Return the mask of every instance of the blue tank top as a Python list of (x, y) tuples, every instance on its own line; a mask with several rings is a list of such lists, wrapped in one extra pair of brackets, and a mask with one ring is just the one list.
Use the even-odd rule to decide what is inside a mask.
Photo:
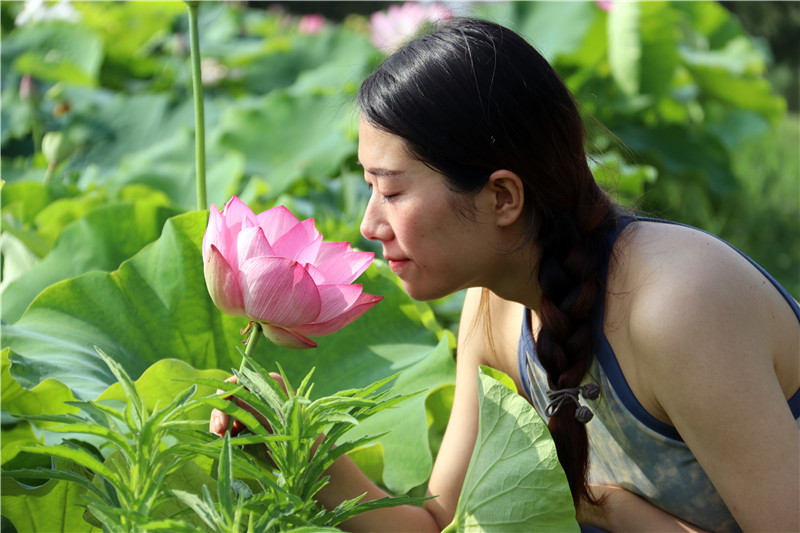
[[(599, 305), (592, 318), (598, 329), (593, 361), (583, 383), (596, 383), (603, 391), (596, 400), (581, 399), (596, 415), (587, 425), (590, 451), (589, 483), (618, 485), (642, 497), (665, 511), (707, 530), (721, 532), (736, 532), (741, 530), (703, 470), (675, 428), (658, 420), (646, 411), (633, 394), (620, 368), (613, 350), (602, 332), (604, 309)], [(531, 329), (530, 314), (526, 308), (518, 350), (519, 377), (525, 393), (546, 422), (545, 409), (547, 402), (547, 376), (537, 357)], [(731, 246), (751, 263), (780, 291), (800, 321), (800, 306), (776, 280), (750, 258)], [(633, 220), (640, 220), (683, 225), (673, 222), (644, 218), (626, 217), (615, 231), (607, 236), (606, 270), (612, 247), (620, 232)], [(800, 389), (787, 403), (800, 427)]]

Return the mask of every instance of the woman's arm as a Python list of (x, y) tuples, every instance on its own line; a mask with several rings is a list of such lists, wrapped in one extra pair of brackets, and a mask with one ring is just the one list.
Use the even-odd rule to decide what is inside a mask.
[[(477, 435), (478, 415), (478, 402), (477, 381), (482, 349), (486, 349), (484, 334), (466, 335), (474, 328), (479, 306), (480, 290), (471, 290), (467, 293), (462, 314), (458, 348), (456, 386), (453, 406), (448, 424), (429, 482), (427, 494), (434, 497), (422, 507), (405, 506), (381, 509), (361, 514), (343, 523), (343, 527), (351, 531), (440, 531), (452, 521), (458, 499)], [(386, 493), (373, 484), (347, 457), (342, 457), (325, 473), (331, 476), (330, 483), (318, 493), (319, 502), (329, 508), (333, 508), (345, 499), (367, 492), (366, 500), (384, 497)]]
[(604, 502), (599, 507), (584, 502), (580, 507), (577, 516), (580, 523), (610, 532), (651, 532), (666, 533), (670, 532), (681, 533), (700, 533), (704, 531), (654, 506), (642, 498), (620, 487), (592, 485), (590, 491), (593, 497)]

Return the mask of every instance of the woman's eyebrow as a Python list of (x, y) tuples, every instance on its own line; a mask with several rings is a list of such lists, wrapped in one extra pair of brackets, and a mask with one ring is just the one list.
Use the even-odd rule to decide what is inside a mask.
[[(401, 170), (388, 169), (379, 167), (375, 168), (371, 167), (364, 167), (365, 172), (377, 176), (395, 176), (400, 175), (405, 173), (405, 171)], [(359, 160), (358, 165), (363, 167), (363, 165)]]

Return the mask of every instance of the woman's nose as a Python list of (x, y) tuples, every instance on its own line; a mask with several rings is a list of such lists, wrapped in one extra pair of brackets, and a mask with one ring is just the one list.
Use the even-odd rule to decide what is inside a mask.
[(361, 233), (367, 240), (385, 240), (388, 233), (388, 225), (381, 215), (380, 207), (375, 200), (371, 197), (369, 201), (360, 226)]

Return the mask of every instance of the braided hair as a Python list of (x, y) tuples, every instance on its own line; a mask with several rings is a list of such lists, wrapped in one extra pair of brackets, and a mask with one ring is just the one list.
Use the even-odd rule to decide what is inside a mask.
[[(405, 139), (411, 155), (440, 173), (454, 192), (477, 195), (493, 171), (504, 168), (517, 174), (523, 183), (525, 203), (522, 216), (527, 219), (526, 242), (535, 242), (540, 251), (539, 263), (530, 267), (541, 289), (541, 328), (536, 341), (538, 357), (547, 373), (550, 389), (577, 387), (589, 368), (594, 335), (590, 317), (592, 309), (604, 301), (605, 234), (617, 224), (619, 216), (608, 195), (595, 183), (586, 159), (583, 124), (572, 95), (546, 60), (519, 35), (497, 24), (473, 18), (453, 18), (434, 27), (387, 58), (361, 85), (356, 99), (363, 117), (375, 127)], [(575, 420), (575, 405), (567, 405), (550, 418), (549, 426), (576, 505), (582, 500), (597, 503), (589, 494), (586, 478), (588, 463), (588, 441), (585, 425)]]

